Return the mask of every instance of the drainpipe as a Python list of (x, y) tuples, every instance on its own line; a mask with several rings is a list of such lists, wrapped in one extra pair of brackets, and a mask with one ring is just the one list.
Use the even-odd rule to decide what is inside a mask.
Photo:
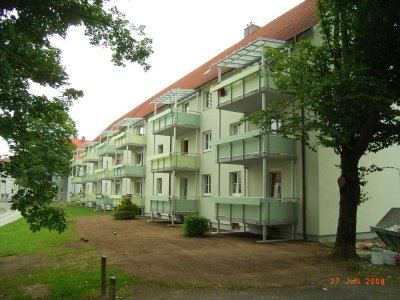
[(303, 228), (303, 238), (306, 242), (307, 238), (307, 234), (306, 215), (306, 183), (305, 160), (305, 153), (304, 132), (304, 109), (302, 106), (301, 111), (302, 132), (301, 151), (301, 155), (302, 175), (302, 192), (303, 204), (302, 208)]

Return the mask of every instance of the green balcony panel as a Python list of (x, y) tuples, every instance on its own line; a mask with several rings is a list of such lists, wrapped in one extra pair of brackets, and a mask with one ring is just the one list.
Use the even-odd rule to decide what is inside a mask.
[(83, 161), (82, 158), (74, 158), (70, 160), (71, 162), (71, 166), (81, 166), (83, 165)]
[(97, 174), (87, 174), (83, 176), (83, 182), (94, 182), (98, 180), (98, 178)]
[(75, 184), (79, 184), (82, 183), (82, 179), (84, 179), (80, 176), (72, 176), (71, 179), (71, 183)]
[(153, 133), (160, 135), (173, 136), (174, 132), (173, 128), (175, 125), (177, 135), (183, 134), (190, 131), (200, 128), (200, 116), (197, 112), (193, 112), (173, 111), (172, 110), (167, 113), (162, 113), (159, 117), (155, 116), (153, 120)]
[(114, 171), (110, 169), (100, 169), (96, 171), (98, 180), (102, 180), (113, 179), (114, 177)]
[(254, 131), (248, 132), (223, 139), (217, 141), (214, 145), (217, 149), (217, 159), (219, 163), (245, 164), (254, 163), (261, 158), (267, 157), (269, 159), (273, 160), (292, 159), (296, 159), (296, 140), (278, 135), (272, 134), (261, 134), (260, 130), (256, 130)]
[(117, 150), (115, 144), (111, 144), (103, 143), (96, 146), (96, 147), (99, 156), (108, 155), (113, 155), (119, 153), (121, 153), (121, 151)]
[(147, 137), (143, 135), (136, 135), (125, 132), (116, 138), (114, 141), (116, 149), (123, 150), (127, 148), (131, 150), (137, 148), (141, 147), (145, 147), (147, 142)]
[(150, 201), (150, 209), (153, 213), (158, 214), (178, 215), (185, 214), (197, 214), (199, 210), (199, 199), (195, 198), (181, 198), (178, 196), (175, 197), (171, 196), (151, 196)]
[(174, 170), (187, 171), (195, 171), (199, 170), (200, 164), (200, 160), (199, 155), (195, 154), (185, 153), (169, 153), (165, 154), (161, 154), (154, 156), (151, 160), (151, 168), (152, 172), (169, 172)]
[(99, 158), (98, 154), (92, 153), (86, 153), (82, 155), (82, 158), (83, 162), (98, 161), (99, 159)]
[(116, 166), (114, 169), (114, 176), (118, 178), (127, 177), (144, 177), (145, 175), (145, 168), (142, 164), (142, 166), (126, 166), (122, 165), (120, 166)]
[(238, 223), (260, 225), (266, 225), (270, 226), (277, 225), (290, 225), (297, 224), (298, 204), (298, 200), (294, 198), (286, 198), (282, 199), (249, 197), (212, 197), (211, 200), (216, 206), (215, 211), (217, 220), (223, 220)]

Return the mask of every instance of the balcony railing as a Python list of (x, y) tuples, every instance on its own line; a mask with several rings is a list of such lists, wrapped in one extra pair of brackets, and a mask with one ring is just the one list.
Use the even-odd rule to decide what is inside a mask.
[(129, 148), (127, 149), (132, 149), (146, 146), (147, 137), (143, 135), (135, 135), (125, 132), (118, 137), (114, 140), (116, 149), (122, 150), (126, 149), (127, 146)]
[(83, 177), (81, 176), (72, 176), (71, 179), (71, 183), (74, 184), (78, 184), (82, 183), (83, 179)]
[(98, 180), (102, 180), (113, 179), (114, 177), (114, 171), (111, 169), (99, 169), (95, 171), (97, 175)]
[(151, 159), (151, 172), (169, 172), (174, 170), (187, 171), (195, 171), (199, 170), (200, 164), (200, 159), (198, 154), (186, 153), (168, 153), (164, 154), (160, 154), (155, 156)]
[(199, 199), (194, 197), (186, 198), (181, 198), (178, 196), (151, 196), (150, 201), (150, 209), (153, 213), (158, 214), (176, 215), (183, 214), (194, 214), (198, 213), (199, 209)]
[(246, 113), (257, 111), (262, 109), (261, 93), (264, 92), (267, 94), (267, 102), (274, 101), (289, 97), (289, 95), (281, 93), (277, 88), (272, 77), (266, 72), (261, 69), (259, 64), (236, 74), (226, 78), (219, 84), (211, 88), (210, 92), (216, 92), (218, 103), (217, 108), (225, 110)]
[(83, 162), (98, 161), (99, 159), (99, 158), (98, 154), (92, 153), (84, 153), (82, 156), (82, 158)]
[(71, 166), (81, 166), (83, 165), (83, 161), (82, 158), (73, 158), (69, 161), (71, 161)]
[(108, 155), (113, 155), (119, 153), (121, 153), (121, 151), (117, 150), (115, 144), (102, 143), (97, 146), (96, 147), (99, 156)]
[(153, 119), (153, 133), (155, 134), (171, 136), (175, 133), (174, 132), (173, 127), (175, 126), (177, 131), (177, 135), (179, 135), (198, 128), (200, 127), (200, 117), (199, 113), (195, 112), (187, 112), (175, 110), (172, 110), (165, 114), (160, 114), (160, 117), (155, 116), (155, 119)]
[(238, 223), (260, 225), (284, 225), (295, 224), (297, 223), (298, 199), (292, 198), (284, 198), (280, 199), (274, 198), (244, 197), (212, 197), (211, 200), (216, 206), (215, 211), (217, 220), (223, 220)]
[(85, 182), (94, 182), (98, 180), (98, 178), (97, 174), (85, 174), (83, 177), (82, 181)]
[(119, 165), (114, 167), (114, 176), (118, 178), (125, 177), (144, 177), (145, 175), (145, 168), (143, 165), (139, 166), (131, 166), (123, 165)]
[(272, 159), (294, 159), (296, 156), (296, 141), (293, 139), (273, 134), (262, 134), (260, 130), (256, 130), (222, 139), (217, 141), (213, 146), (216, 147), (217, 159), (218, 163), (227, 163), (238, 164), (247, 163), (251, 161), (265, 157)]

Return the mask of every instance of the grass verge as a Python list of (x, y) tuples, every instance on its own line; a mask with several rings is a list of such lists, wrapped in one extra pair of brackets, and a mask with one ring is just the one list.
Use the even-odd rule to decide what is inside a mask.
[[(24, 218), (0, 227), (0, 281), (0, 298), (19, 299), (83, 299), (100, 298), (100, 255), (97, 250), (84, 244), (79, 244), (79, 238), (75, 234), (75, 227), (74, 218), (85, 216), (111, 214), (80, 207), (67, 206), (68, 224), (68, 229), (62, 234), (53, 231), (43, 230), (32, 234)], [(125, 293), (125, 287), (138, 282), (137, 278), (119, 271), (111, 266), (107, 267), (107, 277), (116, 276), (117, 280), (117, 294), (122, 297)], [(74, 243), (74, 247), (69, 247), (69, 243)]]

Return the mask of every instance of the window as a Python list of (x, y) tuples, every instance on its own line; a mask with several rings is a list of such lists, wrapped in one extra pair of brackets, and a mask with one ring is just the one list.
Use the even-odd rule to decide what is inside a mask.
[(163, 152), (163, 144), (159, 144), (161, 145), (158, 145), (157, 152), (158, 154), (162, 154)]
[(231, 174), (230, 172), (231, 186), (231, 194), (236, 196), (241, 195), (241, 173), (239, 172), (232, 172)]
[(204, 93), (204, 109), (210, 108), (212, 105), (212, 93), (208, 91)]
[(278, 119), (272, 119), (271, 122), (271, 131), (274, 132), (275, 132), (279, 129), (281, 125), (281, 121)]
[(187, 199), (188, 195), (188, 178), (184, 177), (185, 178), (181, 178), (181, 198), (183, 199)]
[(204, 151), (208, 151), (211, 150), (211, 131), (203, 133), (203, 147)]
[(190, 110), (189, 103), (185, 103), (184, 105), (183, 103), (183, 111), (185, 112), (189, 112)]
[(230, 134), (231, 136), (240, 134), (241, 130), (241, 125), (238, 123), (234, 123), (230, 124)]
[(139, 152), (141, 153), (137, 153), (136, 156), (136, 161), (137, 165), (141, 165), (140, 166), (144, 164), (144, 156), (143, 152)]
[(281, 198), (281, 172), (270, 172), (270, 178), (271, 188), (270, 197), (275, 198)]
[(135, 184), (135, 195), (141, 197), (142, 195), (142, 181), (136, 181)]
[(187, 139), (183, 140), (182, 141), (182, 154), (188, 154), (189, 150), (188, 152), (189, 148), (189, 140)]
[(157, 183), (156, 190), (157, 194), (160, 195), (162, 194), (162, 178), (157, 178), (156, 185)]
[(203, 175), (203, 194), (206, 195), (211, 195), (211, 175), (209, 174), (205, 175)]
[(144, 135), (145, 133), (145, 129), (144, 125), (142, 125), (138, 127), (138, 135)]

